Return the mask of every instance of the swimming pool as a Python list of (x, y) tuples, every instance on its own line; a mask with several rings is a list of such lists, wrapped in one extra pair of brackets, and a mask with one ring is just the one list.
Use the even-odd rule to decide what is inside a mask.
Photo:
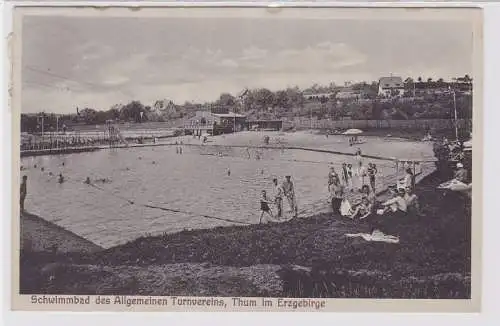
[[(272, 177), (277, 176), (281, 182), (286, 174), (292, 175), (298, 201), (299, 215), (303, 217), (329, 210), (327, 183), (328, 165), (332, 162), (339, 167), (343, 162), (354, 163), (354, 158), (350, 156), (295, 150), (263, 149), (258, 153), (251, 149), (249, 159), (247, 149), (243, 147), (211, 146), (193, 146), (183, 145), (183, 154), (176, 154), (176, 146), (111, 149), (88, 153), (23, 158), (21, 163), (25, 169), (22, 173), (28, 175), (28, 196), (25, 204), (27, 211), (34, 213), (104, 247), (108, 247), (132, 240), (143, 235), (178, 231), (191, 228), (207, 228), (241, 223), (258, 223), (260, 214), (259, 196), (262, 190), (272, 190)], [(382, 174), (394, 173), (394, 163), (386, 161), (369, 160), (376, 163)], [(88, 176), (92, 181), (108, 177), (109, 182), (96, 182), (94, 187), (83, 183)], [(61, 172), (67, 181), (59, 185), (56, 177)]]

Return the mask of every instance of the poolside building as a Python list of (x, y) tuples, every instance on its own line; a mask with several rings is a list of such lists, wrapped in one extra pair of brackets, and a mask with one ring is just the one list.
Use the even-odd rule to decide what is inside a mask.
[(242, 131), (246, 125), (246, 116), (241, 114), (228, 111), (224, 112), (220, 110), (212, 110), (210, 111), (197, 111), (194, 117), (188, 120), (184, 126), (184, 128), (188, 133), (201, 134), (206, 133), (214, 135)]

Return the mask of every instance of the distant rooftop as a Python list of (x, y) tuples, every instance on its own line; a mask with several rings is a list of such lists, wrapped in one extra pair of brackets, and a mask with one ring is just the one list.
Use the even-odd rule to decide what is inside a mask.
[(239, 114), (232, 112), (228, 112), (230, 113), (211, 113), (215, 116), (222, 118), (244, 118), (247, 116), (240, 114)]
[(379, 84), (383, 89), (396, 88), (401, 88), (405, 86), (401, 77), (396, 77), (392, 76), (390, 77), (384, 77), (380, 78), (379, 83)]

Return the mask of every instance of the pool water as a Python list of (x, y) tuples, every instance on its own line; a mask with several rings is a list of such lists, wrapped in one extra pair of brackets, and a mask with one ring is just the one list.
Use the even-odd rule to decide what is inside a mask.
[[(304, 217), (329, 210), (327, 183), (329, 164), (333, 163), (339, 172), (342, 162), (355, 164), (354, 157), (298, 150), (267, 149), (257, 151), (240, 147), (216, 146), (184, 146), (182, 154), (177, 154), (177, 146), (168, 146), (102, 150), (97, 152), (52, 156), (27, 157), (22, 159), (23, 175), (28, 175), (28, 194), (25, 204), (26, 210), (36, 214), (104, 247), (110, 247), (145, 235), (180, 231), (184, 229), (207, 228), (243, 223), (258, 223), (260, 215), (260, 197), (262, 189), (271, 192), (273, 176), (281, 181), (289, 174), (294, 182), (299, 212), (299, 216)], [(377, 164), (380, 174), (394, 174), (394, 163), (386, 161), (369, 160)], [(60, 172), (65, 176), (65, 182), (59, 185), (57, 176)], [(84, 183), (87, 176), (94, 182), (95, 187)], [(107, 178), (108, 182), (99, 182), (103, 178)], [(387, 186), (381, 181), (379, 187)]]

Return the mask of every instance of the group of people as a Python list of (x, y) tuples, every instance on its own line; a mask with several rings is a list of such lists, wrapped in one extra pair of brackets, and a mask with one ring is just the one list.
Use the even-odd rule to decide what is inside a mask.
[[(294, 186), (293, 182), (291, 180), (291, 176), (287, 175), (284, 181), (280, 184), (277, 178), (273, 178), (273, 190), (271, 195), (268, 194), (266, 190), (262, 190), (261, 195), (260, 201), (261, 209), (261, 213), (259, 223), (262, 223), (263, 216), (267, 214), (271, 220), (275, 219), (280, 220), (283, 216), (283, 203), (286, 198), (287, 202), (294, 219), (298, 216), (298, 211)], [(276, 211), (275, 215), (270, 207), (275, 207)]]
[(358, 166), (356, 170), (353, 170), (353, 165), (344, 162), (342, 165), (341, 178), (336, 171), (334, 166), (330, 167), (330, 171), (328, 175), (328, 184), (329, 186), (334, 183), (341, 183), (341, 179), (344, 188), (352, 192), (356, 190), (361, 190), (364, 185), (368, 185), (374, 193), (376, 190), (376, 179), (378, 174), (378, 170), (376, 164), (370, 162), (367, 166), (364, 166), (362, 160), (358, 161)]
[[(386, 221), (408, 215), (421, 216), (421, 211), (417, 195), (413, 191), (415, 184), (415, 177), (411, 167), (407, 164), (402, 165), (405, 169), (405, 174), (403, 178), (398, 181), (392, 192), (392, 198), (384, 202), (378, 202), (376, 196), (376, 177), (378, 173), (376, 165), (369, 162), (366, 168), (363, 164), (360, 151), (357, 151), (355, 155), (358, 164), (358, 168), (353, 174), (352, 164), (342, 163), (341, 178), (332, 165), (328, 175), (328, 190), (332, 211), (336, 214), (348, 217), (352, 219), (367, 220), (372, 226), (373, 230), (380, 229), (380, 221)], [(356, 191), (361, 192), (361, 200), (353, 206), (347, 198), (347, 194)], [(359, 183), (353, 187), (353, 176), (357, 176)], [(457, 173), (460, 177), (463, 173)]]

